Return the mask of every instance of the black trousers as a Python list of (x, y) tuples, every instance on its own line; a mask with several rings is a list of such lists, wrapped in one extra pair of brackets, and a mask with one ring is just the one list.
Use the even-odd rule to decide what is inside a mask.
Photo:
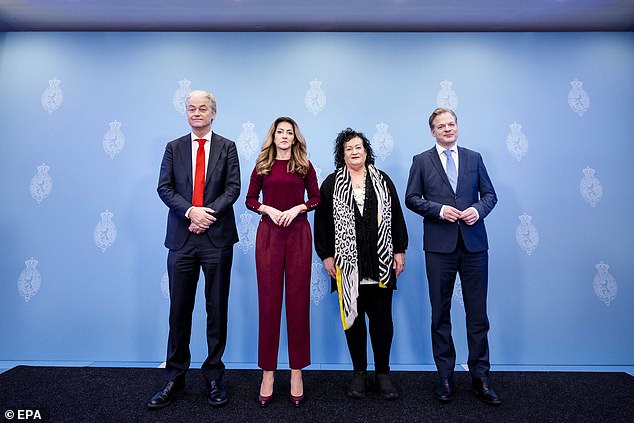
[(168, 269), (170, 292), (169, 338), (168, 342), (165, 379), (169, 381), (184, 378), (191, 362), (190, 343), (194, 305), (198, 280), (202, 269), (205, 281), (206, 332), (208, 352), (202, 367), (203, 376), (208, 380), (221, 379), (225, 368), (222, 358), (226, 345), (228, 300), (233, 252), (233, 247), (216, 248), (210, 242), (207, 234), (191, 234), (182, 249), (169, 251), (167, 265)]
[(451, 333), (451, 318), (450, 313), (456, 275), (460, 275), (466, 318), (468, 353), (468, 365), (471, 376), (475, 378), (486, 377), (490, 369), (488, 337), (489, 323), (487, 315), (488, 257), (488, 251), (484, 251), (471, 253), (467, 251), (460, 236), (455, 251), (449, 254), (425, 252), (426, 266), (432, 312), (431, 334), (434, 359), (439, 373), (443, 377), (449, 377), (454, 371), (456, 359), (456, 354)]
[(392, 304), (393, 290), (388, 288), (380, 288), (376, 285), (360, 285), (357, 303), (358, 315), (353, 324), (345, 333), (349, 351), (352, 359), (354, 371), (367, 371), (367, 338), (366, 315), (368, 319), (370, 336), (375, 362), (375, 372), (379, 374), (386, 374), (390, 372), (389, 359), (393, 335)]

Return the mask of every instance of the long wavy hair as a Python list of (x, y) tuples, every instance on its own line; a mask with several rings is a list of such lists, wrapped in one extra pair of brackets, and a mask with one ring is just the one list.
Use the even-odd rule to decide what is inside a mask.
[(361, 138), (363, 146), (366, 152), (366, 157), (365, 166), (374, 165), (375, 161), (373, 150), (367, 137), (362, 132), (358, 132), (350, 128), (347, 128), (339, 133), (335, 141), (334, 162), (336, 170), (345, 166), (344, 152), (346, 143), (356, 137)]
[(283, 122), (291, 123), (294, 134), (294, 142), (291, 148), (291, 157), (287, 166), (287, 171), (305, 176), (309, 167), (309, 162), (307, 156), (307, 150), (305, 138), (302, 134), (298, 125), (291, 117), (278, 117), (271, 125), (266, 136), (259, 155), (256, 161), (256, 173), (262, 175), (269, 175), (277, 154), (276, 147), (274, 141), (275, 133), (279, 124)]

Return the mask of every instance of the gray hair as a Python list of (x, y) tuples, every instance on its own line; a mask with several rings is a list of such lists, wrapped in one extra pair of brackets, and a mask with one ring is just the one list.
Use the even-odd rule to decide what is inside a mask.
[(194, 90), (190, 92), (189, 92), (186, 97), (186, 104), (188, 105), (191, 98), (196, 97), (202, 97), (207, 98), (210, 104), (212, 110), (215, 112), (217, 111), (216, 106), (216, 102), (215, 98), (213, 94), (207, 91), (201, 90)]

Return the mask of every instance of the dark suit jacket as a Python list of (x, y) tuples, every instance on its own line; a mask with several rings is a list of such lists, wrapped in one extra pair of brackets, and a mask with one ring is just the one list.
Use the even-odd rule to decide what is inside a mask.
[[(471, 253), (488, 250), (488, 243), (484, 219), (491, 211), (497, 202), (497, 197), (480, 154), (467, 148), (458, 147), (458, 166), (457, 193), (453, 192), (435, 146), (429, 150), (414, 156), (409, 176), (405, 201), (406, 207), (424, 217), (424, 226), (423, 247), (426, 252), (445, 253), (453, 252), (457, 244), (459, 230), (467, 250)], [(460, 221), (452, 223), (440, 218), (440, 210), (443, 205), (450, 205), (462, 211), (469, 207), (473, 207), (479, 212), (479, 220), (471, 227)]]
[[(239, 241), (236, 227), (233, 206), (240, 193), (240, 171), (237, 150), (234, 142), (212, 132), (204, 194), (204, 206), (214, 210), (217, 221), (210, 226), (206, 233), (213, 245), (218, 248), (230, 246)], [(157, 191), (161, 199), (169, 208), (165, 246), (172, 250), (178, 250), (184, 245), (190, 234), (188, 228), (191, 222), (184, 215), (192, 205), (193, 182), (192, 177), (192, 154), (191, 133), (167, 143), (162, 162)]]

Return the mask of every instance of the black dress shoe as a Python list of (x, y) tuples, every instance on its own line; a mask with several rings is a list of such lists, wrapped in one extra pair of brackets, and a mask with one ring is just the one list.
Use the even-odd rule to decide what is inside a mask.
[(347, 388), (347, 393), (348, 397), (356, 399), (361, 399), (366, 397), (367, 372), (363, 371), (356, 371), (353, 373), (353, 377)]
[(222, 380), (212, 380), (210, 383), (210, 390), (209, 394), (208, 401), (212, 406), (220, 406), (226, 403), (228, 398), (227, 393)]
[(381, 398), (387, 400), (394, 400), (398, 398), (399, 394), (392, 382), (390, 378), (389, 374), (376, 374), (376, 378), (379, 386)]
[(454, 398), (453, 381), (453, 377), (440, 377), (437, 384), (434, 394), (435, 398), (439, 401), (445, 403), (452, 401)]
[(488, 379), (486, 378), (474, 378), (472, 381), (472, 386), (475, 393), (482, 401), (490, 405), (497, 406), (501, 405), (501, 400), (497, 394), (492, 388)]
[(183, 393), (184, 387), (184, 382), (168, 381), (164, 385), (159, 391), (154, 394), (154, 395), (147, 404), (147, 407), (151, 409), (157, 409), (162, 408), (170, 404), (178, 397)]
[(258, 402), (260, 406), (260, 407), (264, 408), (269, 406), (273, 400), (273, 394), (272, 394), (268, 396), (259, 395), (258, 398)]
[(290, 402), (294, 405), (292, 406), (298, 407), (302, 406), (305, 400), (305, 396), (303, 394), (299, 396), (295, 396), (291, 394), (290, 393), (289, 398)]

